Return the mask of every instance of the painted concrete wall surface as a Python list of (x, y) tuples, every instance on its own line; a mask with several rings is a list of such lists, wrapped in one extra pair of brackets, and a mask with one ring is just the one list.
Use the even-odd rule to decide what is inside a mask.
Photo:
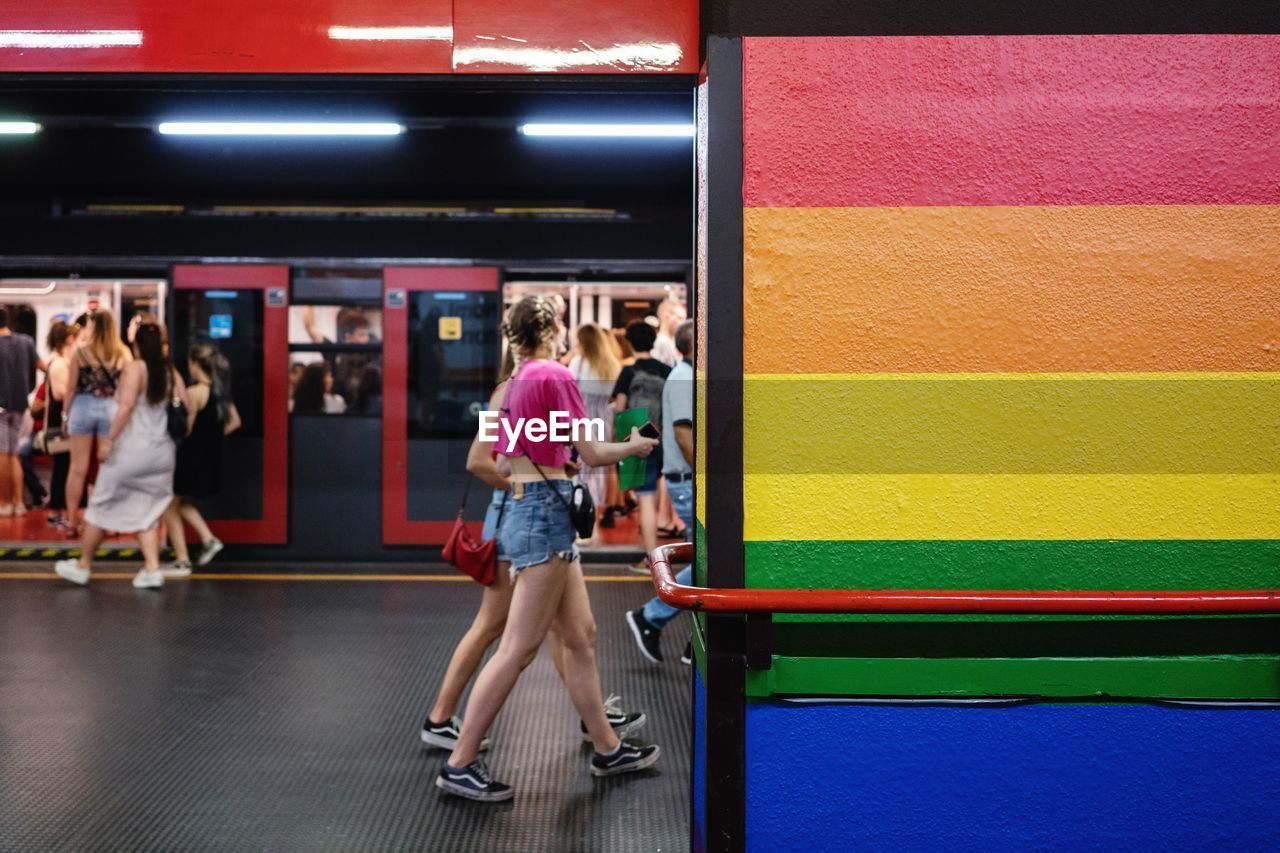
[(1176, 709), (1150, 706), (1041, 705), (1007, 708), (803, 706), (749, 705), (747, 716), (747, 848), (754, 851), (947, 850), (1037, 849), (1228, 850), (1255, 851), (1280, 847), (1280, 830), (1273, 815), (1280, 798), (1280, 740), (1273, 711)]
[(1274, 588), (1280, 584), (1280, 140), (1280, 38), (1269, 36), (1149, 36), (750, 38), (744, 44), (745, 529), (747, 585), (1002, 588)]

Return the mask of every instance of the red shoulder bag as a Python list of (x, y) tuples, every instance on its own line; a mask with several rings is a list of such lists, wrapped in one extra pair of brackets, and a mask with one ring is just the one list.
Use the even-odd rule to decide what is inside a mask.
[[(458, 514), (453, 527), (443, 547), (442, 554), (445, 561), (454, 566), (485, 586), (492, 585), (496, 580), (497, 550), (496, 532), (493, 540), (481, 541), (472, 536), (464, 518), (467, 496), (472, 481), (469, 476), (464, 492)], [(500, 530), (501, 521), (507, 499), (505, 494), (500, 508), (496, 530)]]

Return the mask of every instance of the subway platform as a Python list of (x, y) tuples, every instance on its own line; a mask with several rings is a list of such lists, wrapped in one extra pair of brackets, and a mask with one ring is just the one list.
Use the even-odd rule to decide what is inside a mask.
[(689, 849), (690, 670), (677, 662), (688, 632), (676, 621), (664, 638), (667, 665), (650, 665), (636, 650), (621, 616), (653, 593), (648, 581), (615, 566), (587, 566), (588, 586), (600, 631), (597, 651), (605, 691), (620, 694), (627, 709), (644, 709), (650, 720), (636, 738), (663, 744), (663, 758), (654, 770), (616, 779), (593, 779), (587, 770), (590, 748), (580, 740), (578, 722), (545, 649), (522, 678), (492, 730), (491, 768), (517, 789), (514, 802), (493, 806), (444, 797), (433, 783), (446, 754), (422, 746), (418, 732), (457, 639), (463, 634), (479, 602), (480, 590), (451, 570), (350, 574), (348, 566), (310, 567), (302, 574), (235, 566), (149, 592), (131, 588), (132, 567), (104, 565), (88, 589), (55, 580), (46, 563), (5, 564), (0, 573), (0, 851), (401, 851), (678, 851)]

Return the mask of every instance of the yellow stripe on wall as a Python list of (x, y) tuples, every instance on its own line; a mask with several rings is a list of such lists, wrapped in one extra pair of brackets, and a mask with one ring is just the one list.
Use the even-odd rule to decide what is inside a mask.
[(744, 388), (745, 470), (749, 473), (1247, 473), (1280, 473), (1280, 373), (1037, 374), (748, 376)]
[(967, 540), (990, 539), (1037, 540), (1116, 539), (1280, 539), (1280, 474), (1184, 475), (1048, 474), (749, 474), (745, 476), (745, 540)]

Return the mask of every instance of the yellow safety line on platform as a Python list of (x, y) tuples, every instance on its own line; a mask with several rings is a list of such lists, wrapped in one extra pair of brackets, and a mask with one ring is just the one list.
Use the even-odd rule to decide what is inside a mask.
[[(465, 582), (473, 580), (465, 575), (358, 574), (247, 573), (210, 573), (193, 575), (189, 578), (168, 578), (167, 581), (199, 580), (236, 581), (276, 581), (299, 582), (347, 581), (364, 582), (372, 581), (385, 582)], [(41, 572), (0, 572), (0, 580), (58, 580), (58, 576), (51, 571)], [(642, 576), (585, 575), (585, 581), (590, 582), (651, 582), (650, 578)], [(94, 571), (93, 580), (131, 580), (137, 572), (100, 572)]]

